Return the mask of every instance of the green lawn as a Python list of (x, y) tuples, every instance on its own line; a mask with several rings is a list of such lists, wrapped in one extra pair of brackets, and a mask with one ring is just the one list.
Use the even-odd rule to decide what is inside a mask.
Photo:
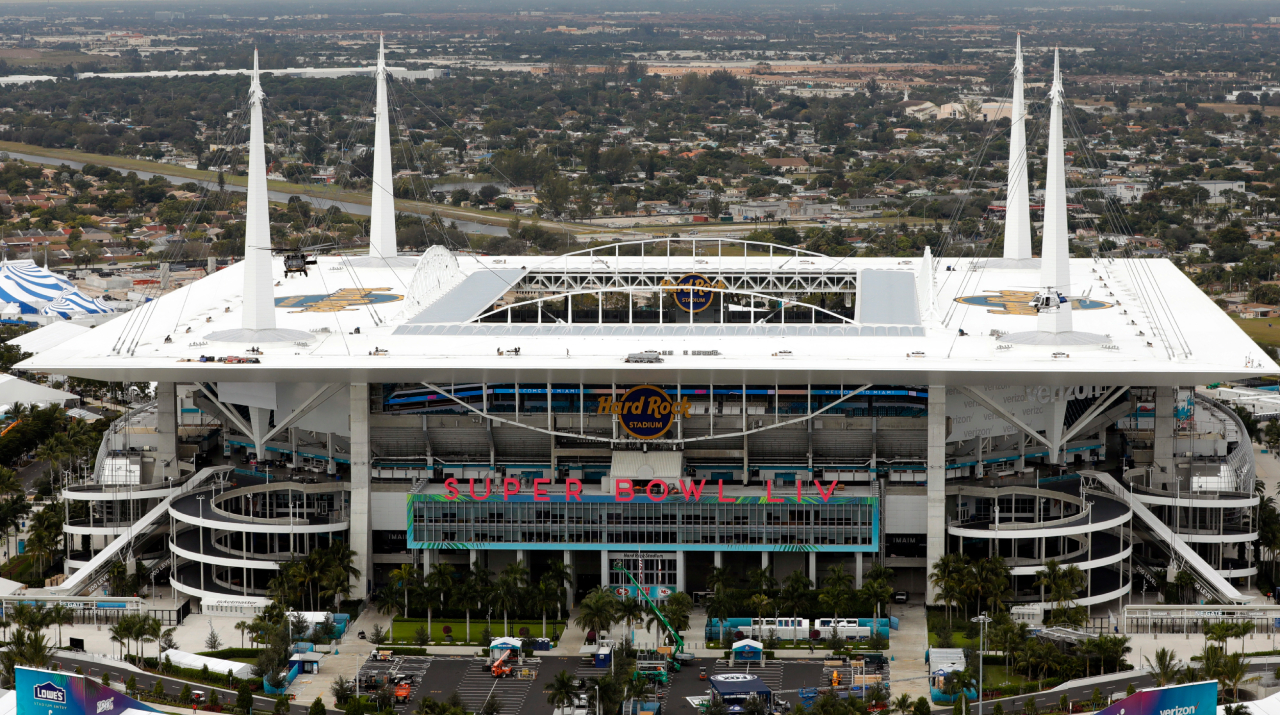
[[(433, 619), (431, 626), (432, 640), (437, 643), (445, 643), (445, 637), (443, 629), (448, 624), (452, 629), (452, 635), (455, 643), (463, 644), (466, 634), (466, 625), (464, 620), (443, 620)], [(423, 618), (405, 622), (398, 618), (393, 622), (392, 637), (396, 643), (415, 645), (415, 631), (427, 625)], [(509, 621), (510, 632), (517, 638), (521, 627), (527, 627), (531, 638), (543, 637), (541, 621)], [(471, 622), (471, 643), (478, 644), (486, 624), (483, 618), (473, 618)], [(564, 631), (564, 623), (548, 619), (546, 637), (550, 637), (552, 633)], [(491, 626), (493, 635), (497, 637), (501, 635), (502, 627), (502, 619), (494, 619)]]
[(1242, 319), (1235, 315), (1231, 315), (1231, 319), (1247, 334), (1257, 342), (1269, 345), (1280, 345), (1280, 318), (1266, 318)]
[(1026, 682), (1024, 674), (1020, 674), (1015, 670), (1007, 669), (1002, 665), (997, 665), (983, 664), (984, 678), (988, 687), (997, 687), (1005, 685), (1020, 685)]

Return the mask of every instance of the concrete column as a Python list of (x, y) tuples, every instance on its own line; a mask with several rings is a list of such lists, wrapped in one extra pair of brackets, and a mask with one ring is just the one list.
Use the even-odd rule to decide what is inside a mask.
[(565, 583), (568, 607), (572, 609), (575, 604), (576, 574), (574, 569), (573, 552), (570, 550), (563, 550), (563, 561), (569, 572), (569, 577)]
[(175, 382), (159, 382), (156, 387), (157, 407), (157, 433), (159, 437), (153, 479), (154, 483), (162, 482), (166, 476), (172, 478), (179, 476), (179, 469), (177, 461), (178, 426)]
[[(515, 552), (515, 557), (517, 562), (525, 562), (526, 558), (526, 554), (525, 550), (521, 549), (517, 549)], [(528, 565), (526, 562), (526, 568)]]
[(770, 567), (769, 551), (761, 551), (761, 570), (768, 572)]
[(600, 551), (601, 579), (601, 588), (605, 590), (609, 590), (609, 576), (610, 568), (607, 548)]
[(369, 388), (367, 383), (352, 383), (350, 387), (350, 441), (351, 503), (350, 529), (352, 550), (356, 553), (355, 564), (361, 575), (354, 584), (353, 599), (367, 598), (372, 578), (370, 500), (370, 457), (368, 403)]
[[(927, 451), (927, 527), (926, 562), (927, 574), (945, 553), (946, 504), (945, 490), (946, 385), (930, 385), (928, 394)], [(930, 579), (926, 578), (926, 603), (933, 603), (936, 590)]]
[(469, 561), (470, 569), (474, 572), (477, 568), (477, 563), (478, 559), (479, 551), (475, 549), (470, 549), (468, 553), (469, 555)]
[(723, 552), (718, 550), (714, 552), (714, 566), (717, 568), (723, 568)]
[(290, 427), (288, 429), (290, 441), (291, 453), (291, 465), (293, 469), (297, 469), (299, 465), (297, 435), (296, 428)]
[(333, 433), (326, 433), (326, 442), (328, 462), (327, 467), (327, 474), (331, 475), (336, 474), (336, 461), (334, 460), (333, 437)]
[(1162, 473), (1164, 477), (1155, 477), (1159, 481), (1167, 481), (1172, 485), (1176, 478), (1173, 455), (1174, 451), (1174, 434), (1176, 423), (1175, 387), (1156, 387), (1155, 393), (1154, 442), (1154, 462), (1157, 473)]
[(807, 574), (816, 589), (818, 581), (817, 564), (817, 552), (813, 551), (808, 552), (807, 569)]
[(863, 552), (855, 552), (855, 587), (861, 589), (863, 585)]
[(677, 577), (676, 592), (685, 592), (687, 584), (686, 563), (686, 552), (682, 550), (675, 552), (675, 557), (677, 564)]

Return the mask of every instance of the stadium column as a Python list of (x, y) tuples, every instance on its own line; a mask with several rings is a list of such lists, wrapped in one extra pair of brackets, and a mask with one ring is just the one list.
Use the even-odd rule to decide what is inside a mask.
[(157, 409), (157, 434), (159, 438), (153, 478), (154, 482), (162, 482), (165, 476), (176, 477), (180, 474), (177, 462), (178, 428), (175, 382), (159, 382), (156, 387)]
[(1166, 480), (1173, 480), (1175, 472), (1173, 461), (1174, 447), (1174, 435), (1176, 427), (1176, 404), (1175, 397), (1177, 387), (1156, 387), (1155, 392), (1154, 440), (1153, 462), (1164, 475)]
[(361, 574), (354, 585), (353, 598), (362, 599), (368, 596), (368, 585), (372, 580), (370, 505), (370, 456), (368, 403), (369, 389), (367, 383), (352, 383), (350, 387), (350, 451), (351, 497), (350, 528), (352, 549), (355, 553), (355, 565)]
[(563, 550), (563, 562), (567, 569), (568, 577), (564, 584), (566, 588), (568, 605), (571, 610), (575, 606), (576, 573), (574, 567), (573, 551), (569, 550)]
[(928, 395), (927, 438), (927, 531), (926, 554), (926, 602), (933, 603), (936, 590), (927, 576), (933, 565), (941, 559), (945, 552), (946, 503), (945, 496), (946, 389), (945, 385), (930, 385)]

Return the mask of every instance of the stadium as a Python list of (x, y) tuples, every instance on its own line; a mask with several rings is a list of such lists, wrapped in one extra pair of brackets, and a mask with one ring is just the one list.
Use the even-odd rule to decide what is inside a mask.
[[(26, 361), (18, 367), (100, 380), (157, 382), (156, 400), (121, 419), (105, 437), (93, 480), (65, 488), (65, 499), (91, 501), (90, 518), (67, 524), (69, 578), (52, 592), (76, 596), (100, 584), (107, 567), (126, 553), (152, 563), (171, 558), (172, 583), (208, 611), (251, 611), (267, 604), (267, 584), (281, 564), (339, 540), (350, 543), (362, 575), (352, 594), (363, 598), (403, 562), (498, 569), (522, 559), (536, 576), (553, 560), (569, 565), (573, 598), (599, 586), (630, 593), (608, 562), (623, 559), (653, 598), (704, 591), (710, 566), (770, 570), (778, 580), (800, 569), (816, 581), (838, 563), (858, 579), (875, 562), (895, 568), (900, 588), (933, 597), (927, 573), (945, 554), (1002, 555), (1011, 568), (1015, 603), (1049, 607), (1034, 575), (1050, 560), (1077, 565), (1087, 576), (1079, 605), (1121, 604), (1171, 565), (1193, 573), (1200, 593), (1228, 604), (1249, 601), (1257, 527), (1252, 446), (1237, 415), (1194, 386), (1276, 372), (1277, 366), (1168, 260), (1069, 258), (1059, 81), (1052, 91), (1042, 257), (1033, 257), (1027, 192), (1019, 73), (1006, 237), (1002, 257), (834, 257), (734, 238), (652, 237), (552, 256), (477, 256), (434, 247), (420, 256), (396, 255), (385, 93), (379, 90), (370, 252), (367, 256), (316, 255), (301, 269), (269, 251), (259, 85), (253, 82), (246, 259)], [(196, 454), (215, 454), (214, 464), (199, 466)]]

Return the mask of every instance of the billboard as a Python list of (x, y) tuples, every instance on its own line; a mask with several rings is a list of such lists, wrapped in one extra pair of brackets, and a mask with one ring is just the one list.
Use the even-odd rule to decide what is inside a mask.
[(154, 708), (83, 676), (65, 672), (34, 669), (18, 666), (15, 670), (15, 690), (17, 694), (17, 715), (120, 715), (129, 709), (153, 712), (161, 712)]
[(1218, 684), (1216, 680), (1183, 685), (1171, 686), (1140, 691), (1117, 702), (1098, 712), (1097, 715), (1217, 715)]

